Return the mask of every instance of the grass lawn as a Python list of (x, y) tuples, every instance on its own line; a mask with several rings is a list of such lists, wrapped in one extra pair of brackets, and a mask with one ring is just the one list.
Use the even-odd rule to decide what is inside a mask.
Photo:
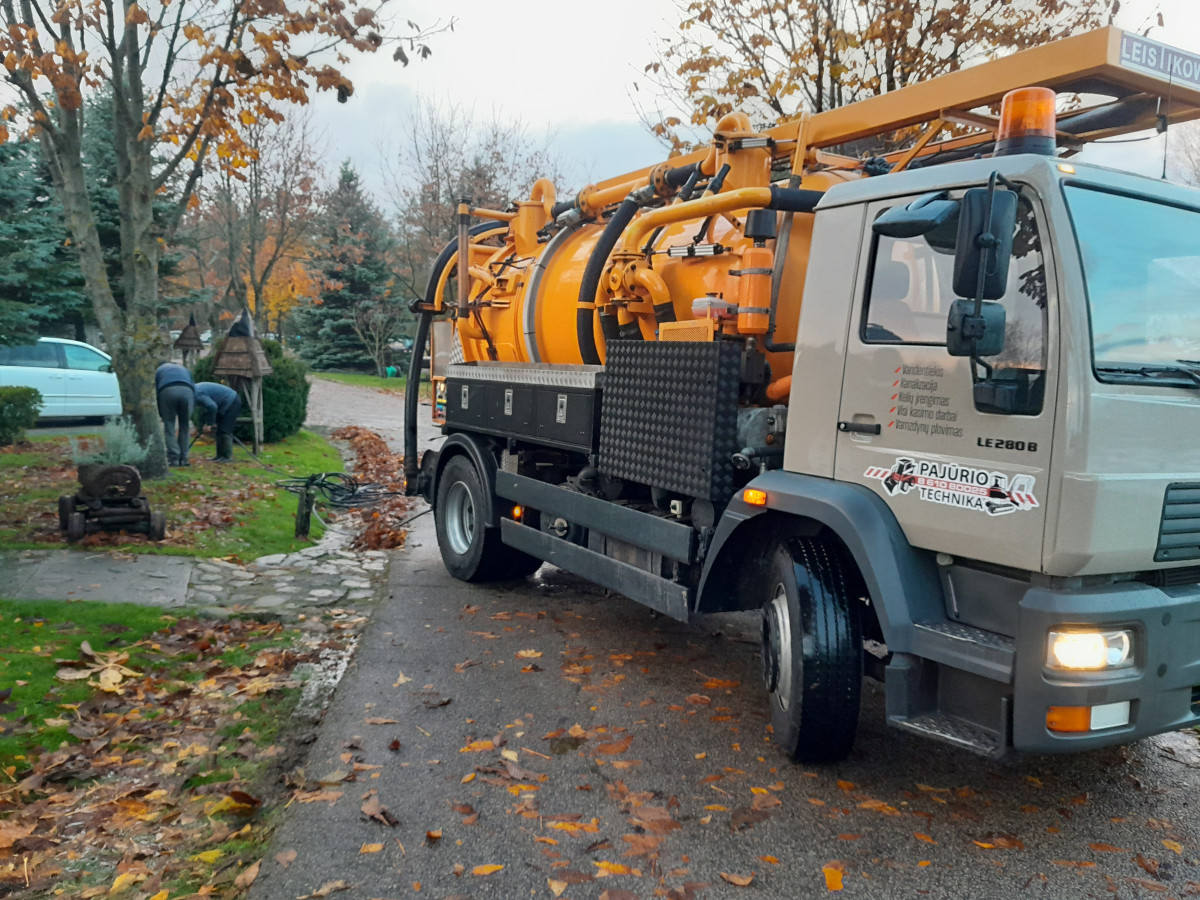
[(349, 385), (399, 391), (403, 391), (406, 384), (406, 377), (388, 378), (381, 378), (375, 375), (361, 373), (313, 372), (311, 376), (323, 379)]
[[(130, 552), (236, 558), (246, 561), (268, 554), (294, 551), (312, 543), (293, 538), (296, 497), (274, 485), (281, 476), (344, 471), (338, 451), (319, 436), (303, 430), (285, 440), (265, 447), (259, 460), (279, 471), (269, 471), (238, 446), (233, 464), (217, 464), (211, 458), (213, 446), (208, 438), (193, 447), (190, 468), (172, 469), (168, 477), (145, 482), (142, 487), (153, 509), (167, 513), (168, 535), (163, 542), (151, 543), (142, 535), (101, 534), (88, 536), (76, 546), (90, 549), (100, 545)], [(77, 490), (67, 437), (55, 436), (30, 444), (0, 449), (0, 546), (16, 549), (70, 546), (58, 530), (57, 497)], [(319, 539), (322, 528), (313, 521), (312, 540)]]
[[(91, 602), (0, 601), (0, 773), (11, 789), (0, 796), (0, 834), (7, 828), (10, 847), (1, 857), (17, 865), (0, 864), (0, 896), (104, 896), (141, 883), (137, 896), (178, 896), (229, 890), (238, 874), (262, 853), (277, 818), (280, 775), (293, 765), (289, 727), (300, 688), (292, 678), (296, 664), (318, 659), (318, 641), (278, 625), (236, 620), (224, 623), (179, 619), (152, 608)], [(127, 847), (145, 846), (147, 862), (130, 866)]]

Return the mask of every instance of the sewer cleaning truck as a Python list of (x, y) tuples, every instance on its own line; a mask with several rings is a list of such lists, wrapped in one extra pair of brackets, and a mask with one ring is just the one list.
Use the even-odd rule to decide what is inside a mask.
[[(423, 300), (406, 404), (406, 484), (433, 505), (441, 557), (452, 576), (470, 582), (526, 577), (546, 561), (684, 622), (708, 612), (761, 611), (762, 669), (776, 745), (800, 762), (837, 761), (853, 748), (864, 676), (883, 682), (888, 724), (991, 757), (1086, 750), (1200, 724), (1200, 191), (1083, 162), (1086, 146), (1200, 118), (1200, 56), (1108, 27), (761, 130), (740, 112), (722, 118), (708, 147), (560, 198), (548, 179), (505, 210), (459, 206), (459, 235), (435, 262)], [(418, 385), (427, 362), (443, 443), (417, 458)]]

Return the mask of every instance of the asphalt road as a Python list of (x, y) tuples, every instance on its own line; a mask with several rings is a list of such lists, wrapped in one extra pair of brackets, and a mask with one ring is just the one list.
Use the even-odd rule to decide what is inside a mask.
[[(882, 691), (868, 684), (855, 753), (840, 765), (812, 769), (787, 762), (770, 744), (753, 615), (725, 615), (687, 627), (548, 567), (524, 583), (477, 587), (451, 580), (439, 561), (430, 515), (415, 521), (409, 548), (392, 562), (390, 596), (377, 611), (327, 715), (305, 771), (311, 784), (328, 792), (324, 800), (292, 802), (250, 895), (257, 900), (292, 900), (340, 880), (350, 887), (332, 898), (483, 897), (649, 898), (654, 897), (794, 897), (824, 894), (841, 878), (844, 897), (1180, 897), (1200, 891), (1197, 737), (1181, 733), (1086, 756), (1029, 758), (1001, 765), (885, 727)], [(392, 826), (361, 811), (376, 800), (399, 822)], [(754, 878), (746, 888), (729, 883), (720, 874)]]

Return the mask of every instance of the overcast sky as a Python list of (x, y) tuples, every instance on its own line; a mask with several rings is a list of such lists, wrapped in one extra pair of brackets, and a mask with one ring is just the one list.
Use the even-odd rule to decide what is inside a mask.
[[(633, 98), (653, 95), (642, 70), (654, 57), (656, 40), (672, 35), (680, 18), (674, 0), (612, 0), (586, 4), (577, 0), (510, 0), (500, 5), (491, 0), (402, 0), (400, 13), (424, 26), (455, 19), (454, 31), (432, 38), (433, 56), (403, 68), (386, 54), (356, 59), (347, 70), (357, 89), (346, 105), (324, 93), (313, 102), (314, 121), (325, 136), (331, 172), (342, 159), (351, 159), (371, 189), (382, 195), (381, 148), (401, 135), (418, 96), (467, 104), (482, 118), (496, 114), (522, 120), (534, 136), (548, 135), (572, 188), (662, 160), (666, 154), (661, 144), (648, 134), (638, 117)], [(1149, 32), (1154, 39), (1200, 54), (1200, 0), (1123, 0), (1117, 25), (1134, 31), (1153, 23), (1156, 10), (1162, 10), (1166, 26)], [(1096, 161), (1157, 174), (1162, 158), (1160, 139), (1140, 144), (1115, 145), (1090, 154)]]

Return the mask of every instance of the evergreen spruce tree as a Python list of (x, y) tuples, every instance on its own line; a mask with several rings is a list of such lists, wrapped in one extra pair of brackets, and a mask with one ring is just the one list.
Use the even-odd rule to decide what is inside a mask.
[(297, 312), (298, 339), (295, 346), (314, 369), (361, 369), (373, 367), (373, 361), (356, 328), (356, 316), (359, 323), (364, 312), (385, 301), (396, 302), (392, 297), (394, 278), (389, 261), (393, 240), (385, 217), (364, 192), (357, 172), (348, 161), (341, 166), (337, 186), (326, 196), (318, 227), (315, 264), (323, 283), (318, 302)]
[(76, 258), (70, 250), (67, 231), (47, 173), (41, 163), (39, 148), (34, 142), (19, 141), (0, 145), (0, 344), (32, 343), (37, 337), (65, 321), (79, 321), (90, 305), (83, 291), (83, 282)]

